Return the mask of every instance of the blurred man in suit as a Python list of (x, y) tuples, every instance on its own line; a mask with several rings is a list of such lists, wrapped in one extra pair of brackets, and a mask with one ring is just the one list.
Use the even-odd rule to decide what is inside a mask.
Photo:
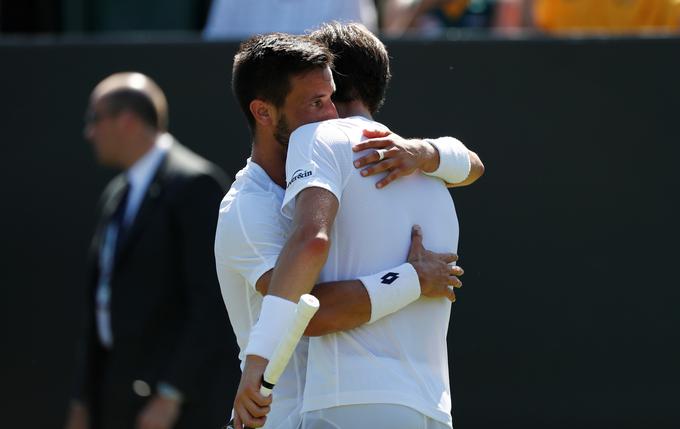
[(164, 94), (152, 80), (140, 73), (117, 73), (100, 82), (91, 95), (86, 117), (85, 136), (92, 144), (100, 164), (124, 170), (107, 185), (100, 202), (99, 218), (90, 253), (86, 322), (79, 353), (77, 388), (67, 422), (68, 429), (153, 429), (218, 427), (227, 417), (230, 406), (228, 395), (232, 386), (225, 363), (231, 354), (226, 345), (231, 343), (226, 313), (220, 297), (212, 252), (219, 203), (229, 182), (220, 169), (182, 146), (167, 131), (167, 105)]

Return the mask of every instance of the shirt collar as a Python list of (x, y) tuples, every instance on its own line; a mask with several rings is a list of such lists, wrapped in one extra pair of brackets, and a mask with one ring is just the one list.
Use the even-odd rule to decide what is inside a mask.
[(281, 187), (272, 180), (264, 169), (258, 164), (249, 157), (247, 161), (245, 172), (250, 172), (249, 176), (259, 184), (259, 186), (270, 192), (275, 193), (281, 199), (285, 193), (285, 189)]
[(172, 145), (173, 141), (172, 137), (167, 132), (159, 135), (151, 149), (146, 153), (129, 168), (126, 174), (128, 180), (132, 188), (144, 187), (152, 178), (164, 156)]

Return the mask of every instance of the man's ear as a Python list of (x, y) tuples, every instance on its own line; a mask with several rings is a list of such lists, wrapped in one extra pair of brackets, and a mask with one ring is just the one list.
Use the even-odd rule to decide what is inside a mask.
[(263, 100), (255, 99), (249, 104), (250, 111), (254, 118), (257, 123), (261, 125), (266, 127), (270, 127), (274, 125), (274, 107), (269, 103)]
[(116, 115), (114, 119), (115, 123), (119, 128), (123, 130), (128, 131), (135, 127), (139, 125), (140, 121), (131, 111), (123, 110)]

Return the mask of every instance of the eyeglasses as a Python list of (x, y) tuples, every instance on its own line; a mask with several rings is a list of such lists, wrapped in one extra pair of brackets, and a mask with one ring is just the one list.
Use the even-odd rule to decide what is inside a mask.
[(98, 112), (94, 110), (89, 110), (85, 112), (84, 121), (87, 126), (88, 125), (97, 123), (105, 118), (115, 116), (109, 112)]

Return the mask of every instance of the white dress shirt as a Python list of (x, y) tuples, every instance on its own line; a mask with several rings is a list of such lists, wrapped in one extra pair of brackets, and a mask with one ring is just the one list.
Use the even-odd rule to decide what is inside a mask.
[(126, 227), (131, 225), (138, 211), (144, 196), (162, 160), (172, 144), (173, 140), (169, 134), (165, 133), (158, 137), (153, 147), (127, 170), (126, 174), (130, 187), (127, 203), (123, 220)]

